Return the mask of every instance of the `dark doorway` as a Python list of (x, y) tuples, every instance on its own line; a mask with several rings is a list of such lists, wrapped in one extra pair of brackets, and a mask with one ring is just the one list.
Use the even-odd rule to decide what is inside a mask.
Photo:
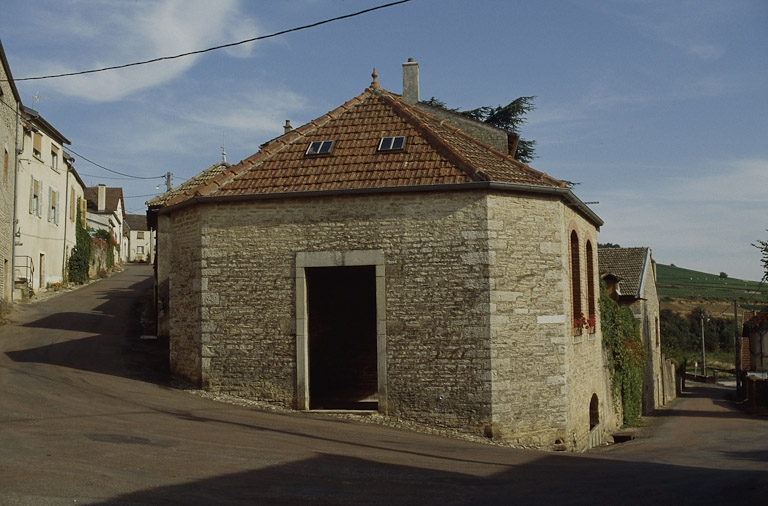
[(355, 266), (351, 267), (314, 267), (305, 269), (307, 291), (309, 350), (309, 383), (310, 409), (351, 409), (376, 410), (378, 406), (378, 397), (375, 266)]

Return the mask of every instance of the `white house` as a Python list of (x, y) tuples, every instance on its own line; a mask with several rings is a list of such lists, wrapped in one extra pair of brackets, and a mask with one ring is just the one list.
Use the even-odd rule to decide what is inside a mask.
[(50, 285), (63, 282), (66, 278), (68, 258), (75, 241), (75, 223), (77, 212), (77, 201), (84, 196), (84, 185), (73, 166), (74, 159), (65, 153), (63, 146), (70, 141), (51, 125), (35, 110), (22, 106), (23, 131), (17, 173), (14, 275), (17, 286), (33, 290), (45, 289)]

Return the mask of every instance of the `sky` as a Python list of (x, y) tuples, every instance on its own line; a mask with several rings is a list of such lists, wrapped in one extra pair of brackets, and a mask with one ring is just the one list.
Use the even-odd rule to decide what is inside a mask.
[(419, 63), (421, 99), (434, 97), (457, 109), (504, 105), (521, 96), (536, 96), (521, 137), (535, 140), (537, 157), (530, 165), (554, 177), (576, 183), (573, 192), (603, 219), (598, 242), (651, 247), (656, 262), (748, 280), (761, 280), (763, 272), (755, 241), (768, 239), (768, 0), (414, 0), (309, 28), (209, 52), (116, 70), (66, 77), (32, 80), (26, 78), (89, 70), (181, 54), (269, 35), (383, 5), (389, 0), (34, 0), (4, 0), (0, 20), (0, 36), (24, 105), (35, 109), (70, 141), (76, 169), (88, 186), (122, 187), (128, 213), (144, 214), (146, 201), (165, 190), (165, 173), (171, 172), (173, 187), (222, 159), (222, 145), (231, 164), (256, 153), (262, 143), (282, 134), (286, 119), (295, 127), (317, 118), (363, 92), (375, 67), (382, 87), (396, 94), (402, 91), (402, 63), (412, 58)]

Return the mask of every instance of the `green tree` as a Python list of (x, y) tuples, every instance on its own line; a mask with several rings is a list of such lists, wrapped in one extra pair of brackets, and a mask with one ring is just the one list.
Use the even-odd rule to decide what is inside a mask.
[(524, 163), (528, 164), (536, 158), (535, 151), (536, 140), (527, 140), (520, 137), (520, 129), (527, 120), (526, 114), (535, 109), (533, 102), (536, 96), (524, 96), (516, 99), (504, 106), (484, 106), (464, 111), (448, 108), (445, 103), (434, 97), (424, 102), (429, 105), (452, 111), (472, 119), (483, 122), (517, 135), (519, 139), (514, 158)]

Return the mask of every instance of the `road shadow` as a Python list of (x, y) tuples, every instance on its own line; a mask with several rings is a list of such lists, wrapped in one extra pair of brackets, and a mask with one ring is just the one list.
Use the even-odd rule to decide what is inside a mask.
[(68, 300), (63, 297), (87, 297), (104, 301), (94, 307), (78, 311), (60, 311), (18, 326), (25, 328), (41, 329), (49, 344), (23, 350), (6, 352), (7, 356), (15, 362), (48, 364), (166, 385), (170, 383), (169, 356), (169, 343), (167, 338), (146, 339), (155, 335), (153, 301), (153, 279), (149, 277), (126, 287), (111, 287), (105, 282), (98, 288), (63, 295), (49, 305), (53, 308), (66, 305)]
[(500, 472), (484, 476), (483, 470), (469, 468), (461, 472), (446, 471), (446, 466), (436, 456), (429, 465), (400, 465), (339, 455), (321, 454), (315, 457), (260, 469), (128, 493), (97, 504), (102, 506), (177, 505), (192, 506), (218, 504), (233, 506), (258, 504), (281, 505), (452, 505), (569, 505), (602, 504), (644, 505), (732, 503), (757, 503), (765, 498), (765, 472), (693, 468), (656, 464), (612, 461), (587, 457), (547, 456), (521, 465), (508, 465)]

